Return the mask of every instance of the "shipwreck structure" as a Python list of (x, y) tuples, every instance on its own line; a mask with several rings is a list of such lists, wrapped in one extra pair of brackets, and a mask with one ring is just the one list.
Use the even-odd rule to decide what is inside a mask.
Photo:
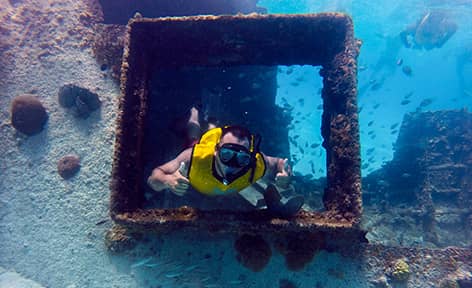
[[(281, 231), (323, 231), (337, 233), (341, 230), (358, 235), (360, 218), (362, 210), (361, 200), (359, 137), (356, 98), (356, 58), (359, 52), (360, 42), (354, 38), (352, 19), (344, 14), (326, 13), (313, 15), (259, 15), (171, 17), (151, 19), (138, 17), (129, 21), (122, 68), (122, 95), (118, 120), (111, 197), (111, 216), (117, 223), (137, 229), (167, 229), (194, 228), (233, 232), (240, 231), (276, 232)], [(263, 210), (244, 212), (239, 211), (211, 210), (207, 211), (186, 206), (178, 208), (145, 208), (145, 161), (144, 149), (148, 128), (147, 117), (154, 94), (149, 87), (156, 71), (177, 69), (183, 67), (231, 67), (245, 65), (271, 66), (278, 65), (305, 65), (322, 66), (321, 74), (323, 78), (323, 107), (322, 126), (323, 146), (327, 152), (327, 185), (324, 194), (325, 211), (317, 212), (302, 211), (291, 220), (273, 219)], [(165, 99), (167, 95), (157, 94)], [(180, 96), (173, 94), (174, 100)]]

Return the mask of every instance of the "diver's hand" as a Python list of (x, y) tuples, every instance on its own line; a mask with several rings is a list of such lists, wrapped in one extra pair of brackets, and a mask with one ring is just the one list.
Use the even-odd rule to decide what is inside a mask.
[(278, 163), (277, 164), (277, 171), (275, 178), (275, 185), (284, 189), (288, 188), (289, 185), (291, 180), (292, 173), (291, 168), (288, 164), (288, 159), (286, 158), (284, 159), (279, 159)]
[(178, 169), (175, 173), (166, 175), (164, 183), (175, 195), (180, 196), (184, 196), (188, 190), (189, 188), (189, 180), (182, 175)]

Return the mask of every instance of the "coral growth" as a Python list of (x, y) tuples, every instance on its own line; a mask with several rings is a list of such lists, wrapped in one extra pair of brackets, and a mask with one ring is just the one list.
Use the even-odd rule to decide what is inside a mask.
[(23, 133), (29, 135), (33, 135), (41, 132), (48, 118), (46, 110), (40, 101), (33, 95), (26, 94), (15, 97), (11, 105), (11, 122), (14, 128)]
[(78, 156), (74, 155), (67, 155), (63, 157), (58, 161), (57, 166), (58, 172), (61, 177), (65, 179), (68, 179), (75, 175), (80, 169), (80, 160)]
[(95, 28), (96, 32), (94, 40), (92, 44), (92, 50), (97, 61), (102, 68), (103, 69), (109, 67), (111, 71), (111, 75), (113, 78), (118, 80), (120, 76), (121, 63), (124, 45), (126, 27), (121, 25), (96, 25)]
[(391, 275), (393, 280), (399, 282), (403, 282), (407, 280), (409, 278), (410, 274), (410, 269), (408, 264), (405, 260), (401, 259), (398, 259), (394, 264), (393, 269)]
[(72, 84), (68, 84), (63, 86), (59, 89), (58, 97), (59, 103), (62, 107), (68, 108), (72, 108), (75, 116), (83, 118), (87, 118), (90, 114), (92, 112), (100, 107), (101, 103), (97, 94), (92, 92), (87, 89)]
[(254, 272), (258, 272), (262, 270), (268, 263), (272, 255), (271, 249), (268, 243), (259, 235), (254, 235), (244, 234), (237, 239), (234, 246), (237, 252), (237, 260), (243, 265)]
[(131, 249), (135, 247), (137, 243), (137, 240), (139, 240), (140, 236), (139, 234), (130, 233), (130, 231), (124, 227), (119, 225), (115, 225), (105, 234), (105, 245), (109, 251), (116, 253), (120, 253)]
[(302, 233), (295, 235), (288, 235), (285, 237), (277, 240), (275, 244), (276, 249), (283, 255), (285, 256), (285, 262), (288, 269), (294, 271), (299, 271), (303, 269), (314, 257), (317, 251), (323, 247), (324, 243), (324, 238), (322, 234), (314, 233)]

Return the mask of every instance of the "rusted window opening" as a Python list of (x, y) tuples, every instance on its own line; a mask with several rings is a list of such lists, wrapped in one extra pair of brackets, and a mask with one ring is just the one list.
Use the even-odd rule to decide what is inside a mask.
[[(330, 231), (358, 229), (362, 211), (361, 192), (359, 130), (357, 108), (357, 59), (360, 43), (354, 38), (352, 21), (349, 16), (337, 13), (324, 13), (305, 15), (270, 15), (202, 16), (146, 19), (136, 18), (129, 21), (122, 66), (121, 91), (111, 186), (110, 213), (115, 222), (137, 230), (153, 230), (191, 228), (225, 231), (255, 231), (259, 232), (296, 231)], [(189, 207), (173, 209), (143, 209), (144, 195), (142, 147), (144, 132), (143, 128), (149, 97), (148, 86), (153, 69), (189, 66), (202, 66), (213, 67), (239, 65), (305, 65), (322, 66), (323, 88), (322, 92), (323, 104), (322, 127), (323, 146), (326, 150), (327, 185), (323, 199), (326, 211), (314, 212), (302, 211), (291, 220), (273, 219), (263, 210), (247, 212), (215, 211), (204, 211)]]

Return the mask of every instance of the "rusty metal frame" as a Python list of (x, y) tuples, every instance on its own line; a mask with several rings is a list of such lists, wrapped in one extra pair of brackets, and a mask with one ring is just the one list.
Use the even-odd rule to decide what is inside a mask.
[[(362, 211), (360, 161), (359, 130), (357, 108), (357, 57), (359, 52), (360, 42), (354, 38), (353, 23), (349, 16), (337, 12), (305, 15), (258, 15), (173, 17), (152, 19), (142, 18), (131, 19), (127, 27), (127, 37), (122, 64), (121, 93), (116, 131), (115, 151), (111, 183), (110, 214), (115, 222), (136, 230), (172, 230), (184, 228), (192, 228), (231, 232), (244, 231), (266, 232), (309, 231), (324, 231), (335, 234), (339, 232), (350, 234), (358, 230)], [(189, 207), (174, 209), (142, 209), (144, 194), (142, 187), (143, 172), (141, 154), (143, 139), (143, 128), (149, 94), (147, 90), (151, 67), (157, 67), (244, 65), (305, 65), (322, 66), (323, 88), (322, 93), (323, 103), (322, 128), (323, 145), (327, 154), (327, 185), (323, 198), (326, 210), (322, 212), (301, 211), (297, 216), (289, 220), (272, 218), (264, 211), (241, 212), (221, 211), (203, 211)]]

